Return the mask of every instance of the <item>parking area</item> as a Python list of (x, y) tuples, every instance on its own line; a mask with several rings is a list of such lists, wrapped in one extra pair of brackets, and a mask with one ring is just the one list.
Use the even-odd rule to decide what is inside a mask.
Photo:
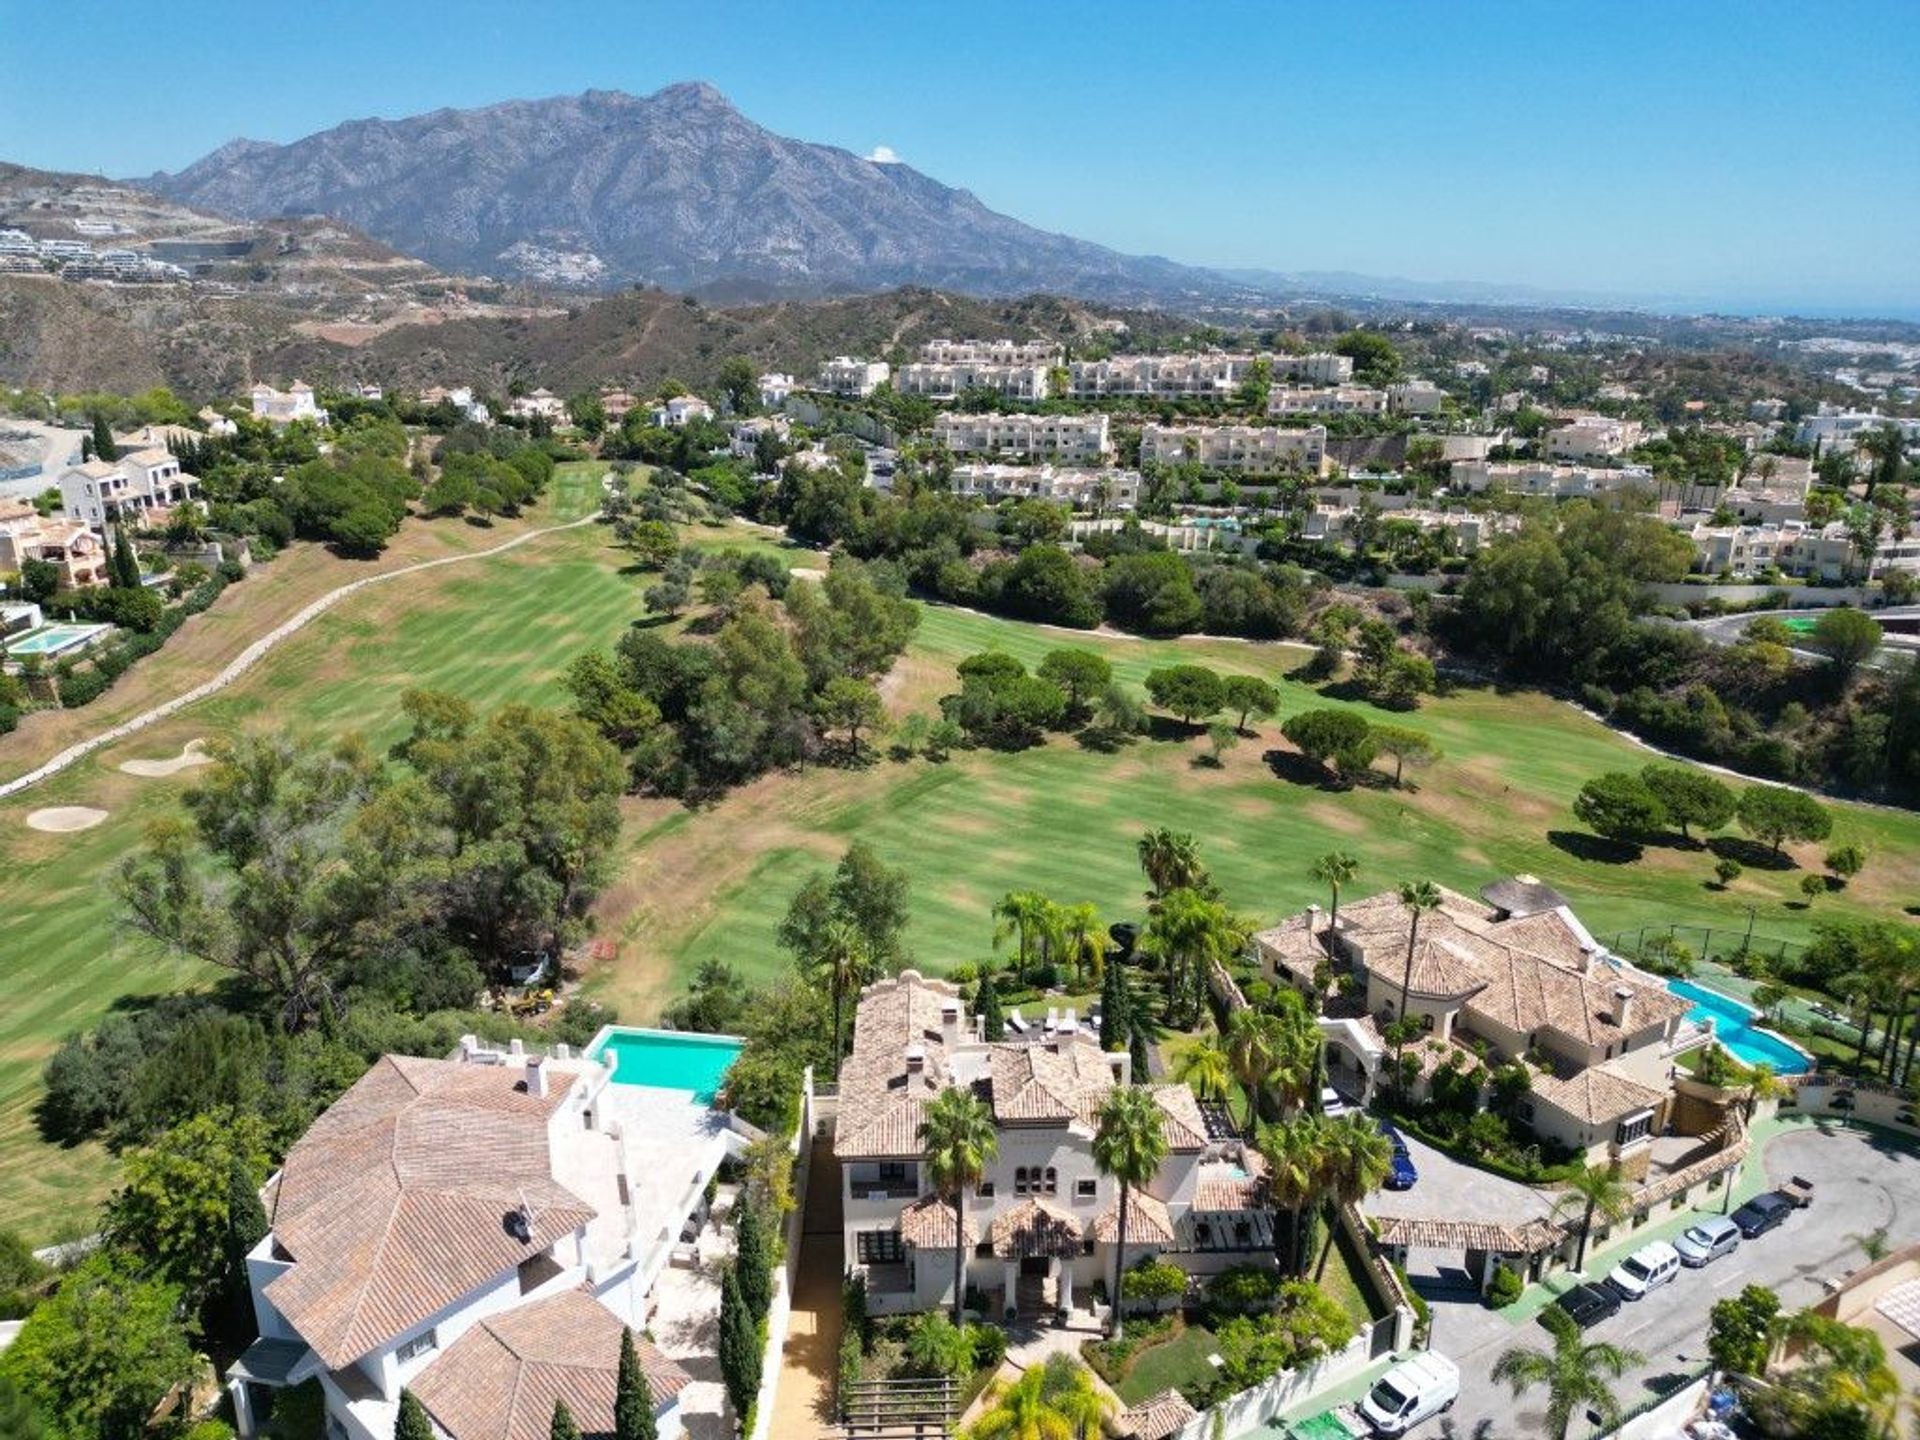
[[(1588, 1335), (1633, 1348), (1645, 1357), (1617, 1388), (1623, 1404), (1630, 1408), (1697, 1371), (1704, 1361), (1708, 1314), (1713, 1304), (1753, 1282), (1776, 1291), (1788, 1309), (1801, 1308), (1824, 1296), (1823, 1279), (1837, 1278), (1868, 1263), (1861, 1240), (1883, 1230), (1892, 1249), (1920, 1242), (1920, 1155), (1881, 1132), (1827, 1123), (1789, 1128), (1769, 1138), (1761, 1156), (1764, 1185), (1755, 1171), (1734, 1197), (1734, 1203), (1799, 1174), (1816, 1180), (1815, 1202), (1774, 1230), (1700, 1270), (1683, 1270), (1676, 1280), (1593, 1327)], [(1469, 1299), (1435, 1302), (1433, 1344), (1462, 1367), (1462, 1393), (1452, 1418), (1463, 1435), (1486, 1420), (1488, 1440), (1513, 1440), (1542, 1433), (1545, 1395), (1537, 1391), (1516, 1404), (1505, 1388), (1494, 1386), (1490, 1371), (1501, 1352), (1518, 1344), (1547, 1347), (1550, 1338), (1533, 1317), (1517, 1325)], [(1671, 1238), (1696, 1217), (1683, 1214), (1590, 1258), (1587, 1273), (1597, 1279), (1629, 1252), (1653, 1238)]]

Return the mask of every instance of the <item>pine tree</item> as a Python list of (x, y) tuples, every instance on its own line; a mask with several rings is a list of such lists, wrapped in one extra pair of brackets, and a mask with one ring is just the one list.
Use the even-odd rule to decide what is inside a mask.
[(719, 1325), (719, 1358), (724, 1386), (735, 1416), (743, 1431), (760, 1386), (762, 1359), (757, 1324), (748, 1310), (739, 1290), (734, 1268), (729, 1267), (723, 1275)]
[(94, 458), (108, 462), (119, 459), (119, 450), (104, 415), (96, 415), (93, 420), (92, 435), (92, 446)]
[(756, 1324), (767, 1317), (772, 1297), (770, 1260), (765, 1229), (759, 1207), (747, 1201), (743, 1196), (739, 1204), (736, 1222), (736, 1250), (735, 1265), (741, 1297)]
[(400, 1396), (393, 1440), (435, 1440), (431, 1423), (424, 1408), (410, 1390), (403, 1389)]
[(550, 1428), (550, 1440), (581, 1440), (581, 1434), (564, 1400), (556, 1398)]
[(991, 974), (983, 972), (979, 978), (976, 999), (976, 1007), (982, 1020), (984, 1037), (990, 1042), (999, 1042), (1005, 1038), (1005, 1021), (996, 986)]
[(640, 1367), (632, 1329), (624, 1328), (619, 1362), (614, 1413), (614, 1440), (657, 1440), (658, 1434), (653, 1398), (648, 1380)]

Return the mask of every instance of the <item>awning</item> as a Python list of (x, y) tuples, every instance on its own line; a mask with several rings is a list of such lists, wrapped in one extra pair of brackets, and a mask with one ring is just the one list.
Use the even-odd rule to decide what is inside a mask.
[(279, 1388), (297, 1385), (318, 1372), (320, 1360), (304, 1342), (265, 1338), (255, 1340), (229, 1368), (227, 1377)]

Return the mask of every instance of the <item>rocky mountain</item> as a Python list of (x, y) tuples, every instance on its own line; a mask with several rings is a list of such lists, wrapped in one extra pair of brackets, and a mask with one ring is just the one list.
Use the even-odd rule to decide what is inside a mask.
[(356, 120), (286, 145), (236, 139), (182, 171), (136, 182), (193, 206), (237, 217), (330, 215), (443, 270), (599, 289), (639, 283), (721, 299), (752, 300), (926, 286), (979, 295), (1058, 294), (1118, 301), (1159, 302), (1228, 296), (1246, 288), (1213, 273), (1152, 257), (1136, 257), (1025, 225), (901, 163), (877, 163), (838, 148), (780, 137), (750, 121), (709, 85), (688, 82), (642, 97), (607, 91), (387, 120)]

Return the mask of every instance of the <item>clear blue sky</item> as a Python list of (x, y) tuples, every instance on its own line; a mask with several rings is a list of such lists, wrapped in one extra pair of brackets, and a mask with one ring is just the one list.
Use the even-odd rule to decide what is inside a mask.
[(868, 0), (696, 3), (471, 0), (459, 5), (337, 0), (302, 7), (187, 0), (135, 10), (100, 0), (0, 0), (0, 160), (121, 175), (178, 168), (233, 136), (287, 141), (346, 119), (602, 88), (645, 92), (680, 79), (707, 79), (770, 129), (867, 153), (877, 146), (1023, 220), (1123, 248), (1193, 262), (1674, 295), (1749, 305), (1920, 310), (1920, 0), (1658, 0), (1290, 3), (872, 3)]

